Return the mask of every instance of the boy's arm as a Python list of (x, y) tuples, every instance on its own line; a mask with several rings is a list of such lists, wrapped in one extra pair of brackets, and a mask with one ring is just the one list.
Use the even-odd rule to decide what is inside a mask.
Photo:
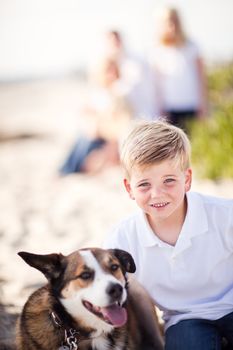
[(207, 89), (207, 83), (204, 66), (202, 59), (199, 57), (198, 56), (196, 60), (198, 79), (199, 86), (200, 100), (200, 104), (198, 114), (199, 119), (205, 119), (208, 115), (208, 109), (207, 94), (208, 96)]
[(109, 233), (105, 238), (103, 242), (102, 247), (105, 249), (116, 249), (114, 248), (122, 249), (129, 252), (129, 246), (127, 243), (126, 239), (122, 230), (117, 229), (112, 232)]

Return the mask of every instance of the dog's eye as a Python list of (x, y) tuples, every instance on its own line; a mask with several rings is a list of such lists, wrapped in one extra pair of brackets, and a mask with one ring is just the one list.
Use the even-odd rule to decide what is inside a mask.
[(110, 268), (111, 268), (111, 271), (115, 271), (118, 270), (119, 266), (120, 265), (114, 264), (112, 264)]
[(88, 280), (88, 279), (92, 278), (92, 273), (90, 272), (84, 272), (80, 274), (79, 277), (80, 278), (84, 280)]

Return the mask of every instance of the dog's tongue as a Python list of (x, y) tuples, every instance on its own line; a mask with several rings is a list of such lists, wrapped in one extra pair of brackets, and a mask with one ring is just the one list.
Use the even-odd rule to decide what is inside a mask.
[(102, 308), (102, 312), (104, 316), (104, 317), (108, 319), (110, 323), (116, 327), (120, 327), (124, 325), (126, 323), (127, 319), (127, 314), (126, 309), (116, 304), (110, 306)]

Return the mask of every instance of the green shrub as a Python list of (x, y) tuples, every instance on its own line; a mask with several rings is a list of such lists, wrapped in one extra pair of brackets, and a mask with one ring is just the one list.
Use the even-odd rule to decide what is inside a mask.
[(208, 71), (208, 91), (210, 106), (212, 114), (206, 121), (195, 121), (189, 125), (189, 130), (192, 146), (192, 162), (198, 177), (209, 178), (215, 180), (226, 178), (233, 178), (233, 63), (230, 63), (224, 66), (222, 65)]
[(220, 66), (214, 69), (209, 70), (207, 76), (208, 92), (210, 103), (213, 107), (218, 107), (219, 103), (221, 105), (233, 98), (233, 63), (230, 63), (224, 66)]
[(215, 180), (223, 178), (233, 178), (233, 103), (228, 103), (217, 108), (212, 117), (205, 121), (204, 122), (196, 121), (191, 125), (191, 130), (190, 134), (192, 145), (192, 162), (197, 172), (197, 176), (208, 178)]
[(222, 66), (209, 71), (208, 76), (208, 89), (211, 91), (217, 91), (221, 92), (232, 88), (233, 86), (233, 63), (231, 63), (226, 66)]

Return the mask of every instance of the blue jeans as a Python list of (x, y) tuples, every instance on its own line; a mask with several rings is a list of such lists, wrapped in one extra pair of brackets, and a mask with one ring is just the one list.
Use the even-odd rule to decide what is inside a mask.
[[(210, 350), (233, 349), (233, 313), (231, 313), (217, 320), (212, 321), (200, 319), (195, 319), (185, 320), (181, 321), (174, 325), (168, 328), (165, 334), (165, 350)], [(227, 346), (222, 344), (227, 343)]]
[(83, 136), (79, 137), (76, 143), (71, 150), (67, 158), (64, 163), (60, 169), (60, 174), (63, 175), (69, 175), (67, 174), (82, 172), (82, 168), (85, 161), (87, 157), (91, 152), (104, 146), (105, 142), (106, 141), (101, 138), (91, 139), (89, 139)]

